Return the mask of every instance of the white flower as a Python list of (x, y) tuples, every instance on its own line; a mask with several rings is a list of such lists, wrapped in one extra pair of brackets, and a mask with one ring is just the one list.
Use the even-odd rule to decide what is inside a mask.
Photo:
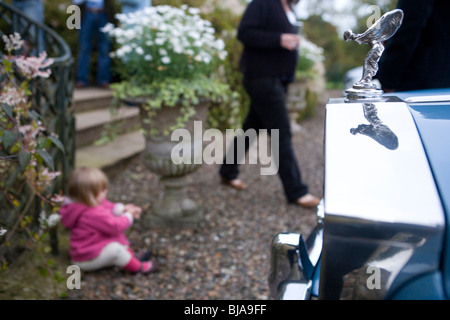
[(162, 38), (158, 38), (156, 39), (155, 40), (155, 44), (161, 46), (159, 45), (163, 45), (165, 41), (166, 40)]
[(200, 33), (198, 33), (200, 32), (196, 30), (192, 30), (188, 32), (188, 36), (196, 40), (200, 39), (201, 37)]
[(319, 47), (318, 46), (307, 39), (306, 38), (302, 37), (300, 43), (299, 55), (303, 55), (310, 60), (314, 61), (315, 62), (320, 62), (324, 60), (323, 48)]
[(165, 56), (161, 58), (162, 63), (167, 64), (168, 64), (172, 61), (171, 60), (168, 56)]
[(188, 12), (193, 15), (198, 15), (200, 12), (201, 11), (197, 8), (188, 8)]
[(59, 214), (55, 213), (52, 213), (46, 220), (47, 224), (49, 227), (53, 227), (57, 225), (60, 221), (61, 220), (61, 216)]
[(107, 23), (102, 29), (101, 27), (101, 31), (107, 33), (108, 33), (114, 30), (114, 25), (111, 23)]
[(3, 35), (2, 38), (5, 43), (5, 45), (6, 51), (10, 52), (14, 50), (17, 50), (21, 48), (24, 42), (21, 38), (21, 36), (19, 33), (15, 32), (15, 33), (8, 36), (7, 35)]
[(2, 227), (0, 227), (0, 236), (2, 236), (6, 234), (7, 233), (7, 229), (5, 229)]
[[(101, 29), (112, 38), (118, 46), (115, 52), (115, 57), (121, 59), (125, 64), (133, 60), (133, 67), (125, 68), (125, 73), (129, 72), (129, 76), (140, 74), (144, 78), (151, 80), (166, 75), (183, 77), (194, 75), (198, 72), (205, 74), (212, 72), (213, 63), (224, 59), (227, 55), (224, 41), (215, 37), (215, 31), (210, 22), (201, 18), (199, 9), (183, 5), (179, 8), (166, 5), (148, 7), (132, 14), (119, 14), (115, 16), (119, 22), (119, 27), (114, 27), (110, 24)], [(160, 70), (168, 70), (162, 74)]]
[(142, 55), (144, 54), (144, 49), (143, 51), (142, 47), (138, 47), (135, 49), (137, 54)]
[(224, 50), (225, 48), (225, 44), (223, 40), (221, 39), (219, 39), (214, 42), (215, 44), (215, 48), (220, 51)]
[(218, 56), (219, 56), (220, 61), (221, 60), (225, 60), (228, 53), (225, 51), (221, 51)]

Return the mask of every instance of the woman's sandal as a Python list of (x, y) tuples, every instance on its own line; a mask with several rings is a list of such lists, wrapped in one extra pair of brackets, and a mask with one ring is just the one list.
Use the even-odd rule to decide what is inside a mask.
[(230, 180), (223, 178), (222, 179), (222, 184), (229, 186), (237, 190), (244, 190), (248, 188), (248, 187), (242, 180), (238, 179), (234, 179)]

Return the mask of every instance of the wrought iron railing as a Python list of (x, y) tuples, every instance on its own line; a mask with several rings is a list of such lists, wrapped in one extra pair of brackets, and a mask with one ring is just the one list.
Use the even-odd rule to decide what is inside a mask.
[[(54, 61), (51, 67), (52, 72), (50, 78), (38, 80), (34, 84), (32, 100), (33, 107), (37, 110), (51, 132), (56, 133), (65, 148), (65, 153), (55, 147), (49, 151), (53, 158), (55, 169), (61, 173), (57, 180), (55, 180), (52, 191), (56, 193), (60, 190), (66, 191), (65, 183), (71, 170), (74, 166), (75, 158), (75, 119), (71, 108), (74, 83), (74, 60), (70, 48), (64, 39), (53, 30), (40, 22), (34, 21), (12, 6), (0, 1), (0, 36), (19, 32), (26, 43), (26, 49), (29, 54), (37, 53), (37, 48), (44, 48), (50, 58)], [(51, 236), (52, 252), (57, 253), (57, 236), (54, 232)], [(35, 214), (39, 214), (37, 207)], [(36, 205), (40, 205), (37, 200)], [(2, 55), (0, 51), (0, 60)]]

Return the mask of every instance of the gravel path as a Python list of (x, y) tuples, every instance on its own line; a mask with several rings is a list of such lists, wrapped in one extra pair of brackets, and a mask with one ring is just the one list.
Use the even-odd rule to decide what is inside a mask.
[[(315, 210), (302, 208), (286, 203), (279, 178), (275, 176), (260, 176), (259, 165), (248, 165), (242, 165), (240, 178), (249, 184), (249, 190), (237, 191), (220, 184), (218, 173), (219, 165), (203, 165), (193, 176), (192, 186), (189, 190), (190, 196), (203, 204), (205, 211), (204, 218), (196, 228), (183, 230), (152, 228), (145, 228), (137, 221), (129, 232), (129, 237), (132, 249), (148, 248), (152, 250), (160, 266), (159, 273), (147, 275), (131, 275), (115, 268), (82, 274), (81, 290), (70, 290), (67, 299), (159, 299), (174, 300), (231, 299), (235, 300), (268, 299), (269, 294), (267, 280), (270, 262), (270, 244), (273, 236), (280, 232), (301, 232), (308, 235), (316, 221)], [(313, 194), (323, 197), (323, 138), (325, 101), (334, 94), (329, 92), (318, 106), (315, 116), (301, 123), (302, 130), (294, 136), (293, 140), (303, 177)], [(157, 176), (150, 172), (140, 160), (135, 160), (129, 164), (121, 174), (112, 178), (110, 182), (109, 198), (113, 201), (130, 202), (142, 206), (146, 210), (151, 210), (152, 204), (156, 202), (161, 192)]]

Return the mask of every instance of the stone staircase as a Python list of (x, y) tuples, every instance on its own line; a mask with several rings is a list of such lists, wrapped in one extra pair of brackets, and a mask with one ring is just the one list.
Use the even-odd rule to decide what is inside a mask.
[[(130, 160), (139, 155), (144, 148), (145, 143), (144, 138), (140, 130), (140, 126), (139, 111), (137, 107), (123, 106), (114, 115), (111, 113), (112, 91), (98, 88), (86, 88), (82, 89), (75, 89), (73, 96), (73, 105), (76, 122), (76, 148), (75, 167), (88, 166), (100, 168), (109, 174), (114, 174), (125, 164)], [(99, 144), (98, 143), (107, 129), (112, 126), (114, 127), (115, 138), (105, 143)]]

